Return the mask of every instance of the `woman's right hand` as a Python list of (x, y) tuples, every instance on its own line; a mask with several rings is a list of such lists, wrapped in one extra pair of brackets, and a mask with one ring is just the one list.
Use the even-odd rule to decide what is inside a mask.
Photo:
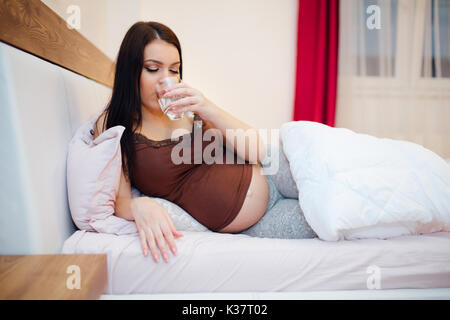
[(153, 199), (146, 197), (138, 197), (133, 199), (132, 210), (137, 229), (139, 234), (140, 240), (144, 255), (147, 256), (149, 249), (155, 262), (157, 262), (159, 258), (158, 247), (164, 260), (168, 263), (169, 254), (167, 246), (169, 246), (174, 255), (176, 255), (177, 249), (174, 238), (178, 238), (184, 235), (177, 231), (167, 210), (160, 205)]

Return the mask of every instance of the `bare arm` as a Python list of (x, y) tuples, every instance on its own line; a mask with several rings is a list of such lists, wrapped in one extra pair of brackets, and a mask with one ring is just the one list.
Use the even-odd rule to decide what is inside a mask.
[[(174, 112), (181, 112), (190, 111), (199, 114), (201, 118), (205, 121), (205, 130), (212, 129), (219, 130), (221, 135), (225, 138), (224, 145), (229, 149), (235, 152), (239, 157), (252, 163), (261, 162), (264, 158), (266, 154), (265, 142), (260, 137), (257, 130), (226, 112), (204, 96), (201, 92), (196, 89), (191, 87), (184, 82), (182, 82), (166, 90), (165, 97), (180, 96), (184, 98), (171, 102), (170, 106)], [(256, 150), (253, 150), (249, 147), (254, 145)], [(229, 133), (227, 136), (227, 130)]]
[(123, 170), (121, 170), (121, 175), (119, 189), (115, 203), (115, 215), (124, 219), (134, 221), (135, 219), (133, 213), (133, 201), (130, 182), (126, 179), (124, 175)]
[[(266, 151), (265, 143), (264, 142), (256, 129), (236, 118), (222, 109), (214, 105), (214, 108), (211, 108), (212, 111), (205, 115), (206, 130), (212, 128), (219, 129), (222, 135), (225, 139), (226, 146), (230, 149), (233, 148), (237, 155), (251, 163), (261, 162), (264, 158)], [(238, 148), (238, 145), (244, 141), (245, 141), (245, 148)], [(250, 145), (255, 145), (256, 150), (251, 150)], [(232, 133), (230, 136), (226, 134), (227, 129)]]

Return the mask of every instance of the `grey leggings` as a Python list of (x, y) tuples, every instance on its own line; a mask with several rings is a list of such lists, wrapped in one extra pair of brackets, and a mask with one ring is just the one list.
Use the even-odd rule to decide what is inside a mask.
[(269, 184), (270, 194), (268, 206), (262, 218), (255, 224), (249, 228), (242, 231), (239, 233), (255, 237), (277, 238), (286, 239), (291, 239), (314, 238), (318, 236), (316, 234), (311, 228), (307, 222), (300, 207), (298, 199), (284, 198), (278, 190), (272, 180), (270, 175), (265, 175)]
[[(299, 192), (291, 172), (289, 162), (283, 150), (283, 145), (280, 139), (275, 145), (267, 144), (268, 157), (261, 164), (266, 178), (269, 185), (270, 193), (268, 206), (262, 218), (255, 224), (249, 228), (240, 232), (240, 233), (255, 237), (290, 239), (317, 238), (317, 236), (307, 222), (301, 209), (298, 198)], [(265, 171), (278, 161), (277, 172)]]

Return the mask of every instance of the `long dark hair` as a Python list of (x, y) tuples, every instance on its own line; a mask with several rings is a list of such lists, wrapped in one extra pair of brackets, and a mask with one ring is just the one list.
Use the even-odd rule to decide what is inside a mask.
[(102, 131), (115, 126), (120, 125), (125, 127), (121, 140), (122, 166), (125, 176), (128, 176), (128, 180), (133, 184), (134, 161), (135, 155), (134, 149), (133, 136), (137, 128), (141, 123), (142, 119), (140, 87), (140, 77), (143, 66), (143, 54), (145, 46), (155, 39), (160, 39), (172, 44), (177, 48), (180, 59), (179, 75), (182, 80), (182, 56), (181, 47), (178, 38), (172, 30), (163, 24), (156, 22), (137, 22), (128, 30), (123, 40), (117, 57), (114, 82), (111, 99), (105, 110), (106, 129), (105, 126), (105, 120), (102, 126)]

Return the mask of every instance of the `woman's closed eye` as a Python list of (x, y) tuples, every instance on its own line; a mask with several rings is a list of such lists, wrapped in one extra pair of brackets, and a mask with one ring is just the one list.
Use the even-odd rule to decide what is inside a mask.
[[(158, 68), (155, 69), (151, 68), (145, 67), (146, 70), (150, 72), (156, 72), (160, 69)], [(169, 71), (175, 74), (178, 74), (179, 72), (175, 70), (171, 70)]]

